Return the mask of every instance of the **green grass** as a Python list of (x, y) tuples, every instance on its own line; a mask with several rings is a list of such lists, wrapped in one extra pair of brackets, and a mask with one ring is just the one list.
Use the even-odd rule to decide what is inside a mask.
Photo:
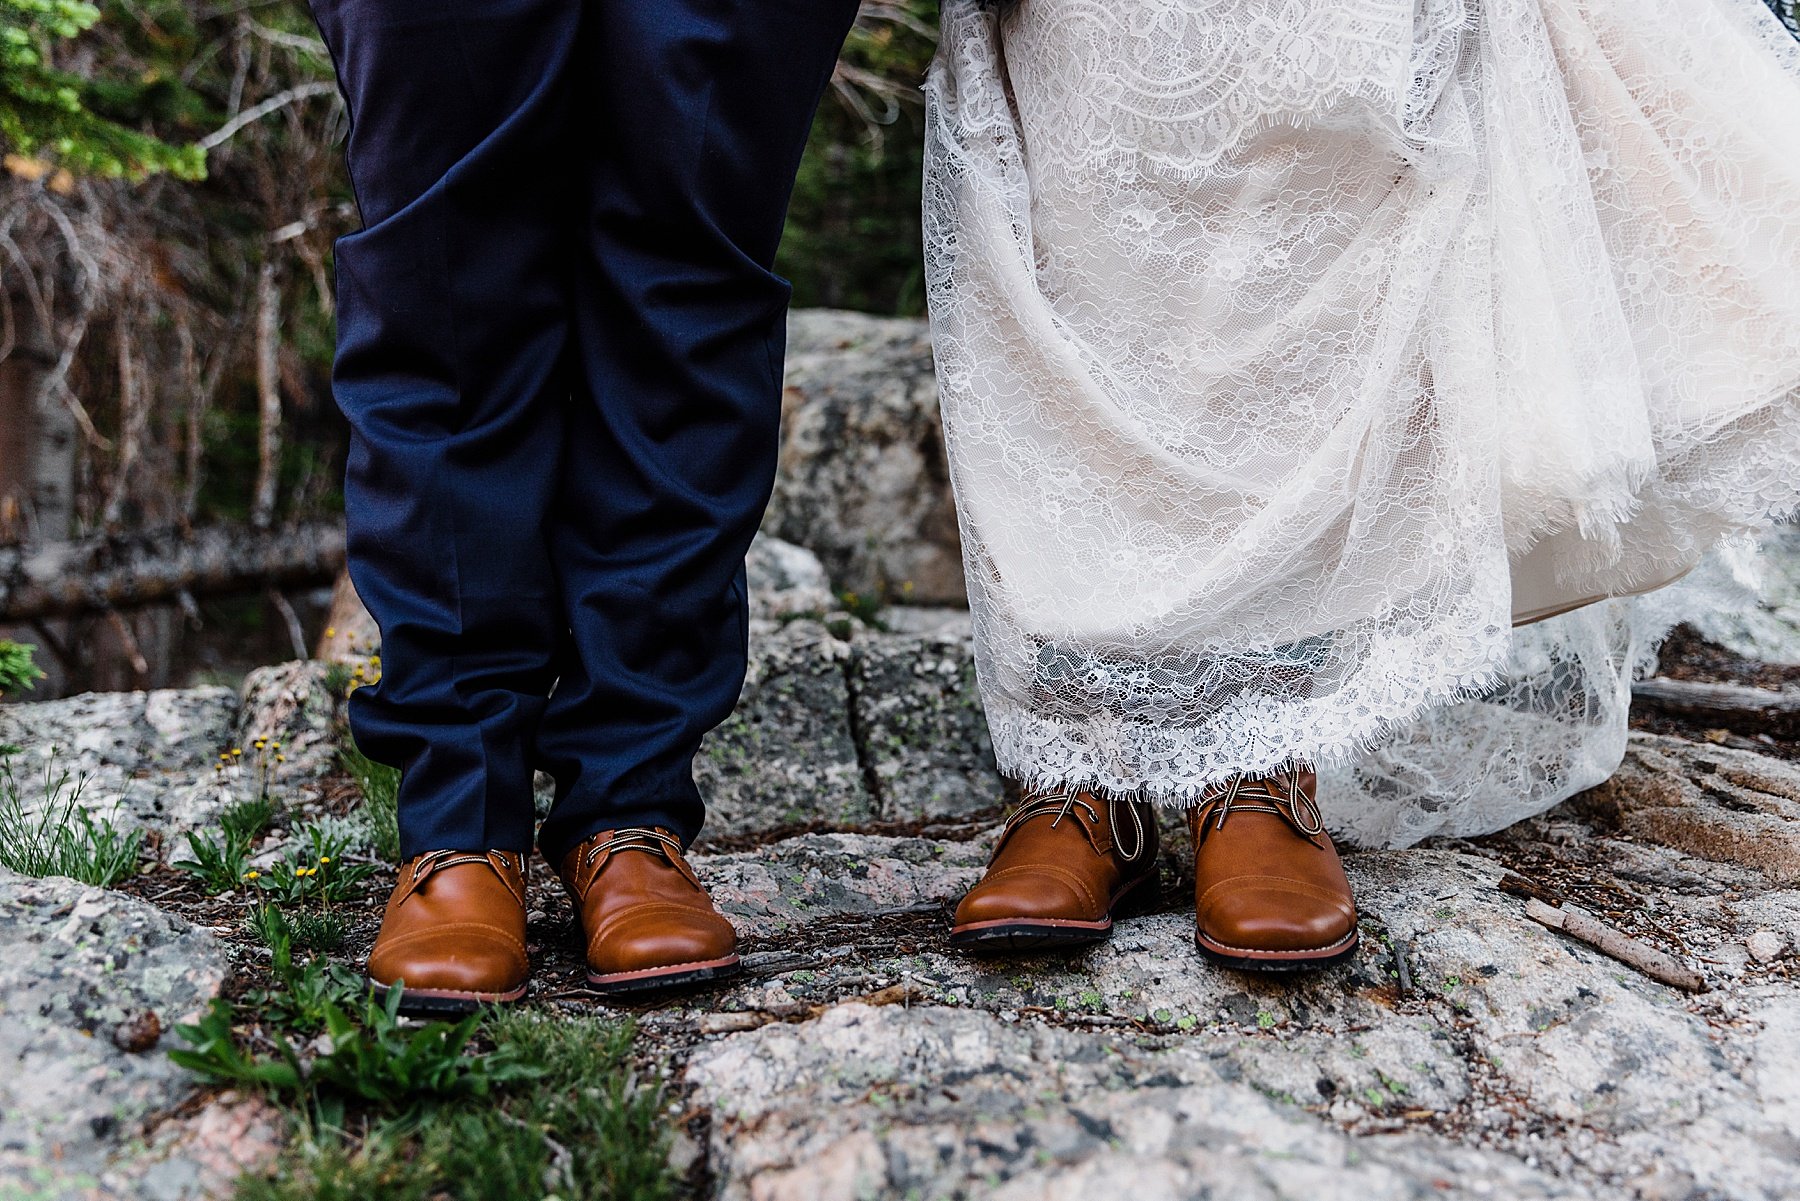
[(534, 1079), (510, 1084), (483, 1103), (452, 1101), (404, 1118), (375, 1121), (354, 1138), (340, 1127), (316, 1125), (304, 1127), (271, 1176), (247, 1178), (239, 1184), (238, 1201), (330, 1201), (371, 1198), (399, 1201), (513, 1201), (517, 1198), (555, 1197), (562, 1201), (668, 1201), (679, 1193), (668, 1163), (668, 1134), (662, 1120), (662, 1091), (641, 1082), (632, 1067), (633, 1031), (629, 1025), (588, 1017), (568, 1018), (524, 1012), (491, 1015), (484, 1028), (497, 1056), (535, 1072)]
[(260, 1091), (290, 1111), (296, 1136), (272, 1172), (239, 1181), (238, 1201), (307, 1201), (393, 1198), (417, 1201), (502, 1201), (555, 1196), (560, 1201), (669, 1201), (679, 1193), (670, 1167), (661, 1087), (641, 1081), (633, 1063), (635, 1038), (631, 1025), (596, 1018), (488, 1011), (455, 1023), (410, 1024), (368, 997), (354, 973), (321, 957), (295, 963), (295, 922), (277, 906), (267, 902), (252, 909), (246, 924), (269, 949), (271, 988), (247, 993), (237, 1006), (217, 1000), (199, 1021), (176, 1030), (187, 1046), (171, 1058), (213, 1081)]
[(330, 953), (341, 949), (350, 931), (350, 920), (340, 912), (332, 910), (302, 911), (289, 915), (274, 903), (265, 902), (252, 907), (246, 919), (246, 928), (273, 952), (287, 956), (289, 963), (294, 949), (311, 952)]
[(234, 839), (249, 848), (271, 827), (275, 813), (275, 803), (265, 795), (233, 804), (220, 815), (219, 826), (228, 839)]
[(217, 998), (198, 1022), (176, 1026), (176, 1032), (189, 1046), (169, 1052), (174, 1062), (215, 1082), (263, 1088), (282, 1099), (304, 1105), (314, 1112), (330, 1112), (344, 1104), (361, 1102), (384, 1114), (414, 1114), (443, 1099), (487, 1097), (498, 1086), (535, 1077), (536, 1071), (502, 1049), (484, 1056), (467, 1050), (484, 1015), (478, 1011), (457, 1022), (406, 1023), (397, 1013), (402, 993), (395, 988), (383, 1003), (368, 995), (347, 1009), (329, 1001), (323, 1007), (325, 1049), (305, 1061), (283, 1032), (271, 1028), (263, 1031), (272, 1049), (266, 1053), (240, 1036), (232, 1003)]
[(400, 778), (398, 769), (375, 763), (352, 744), (340, 753), (340, 762), (358, 783), (364, 801), (358, 813), (366, 826), (370, 848), (380, 857), (389, 863), (398, 863), (400, 856), (400, 843), (397, 818), (397, 796)]
[(106, 819), (96, 817), (79, 802), (84, 782), (46, 762), (35, 812), (27, 812), (24, 789), (15, 775), (11, 756), (0, 754), (0, 865), (33, 877), (62, 876), (100, 887), (111, 887), (137, 872), (142, 833), (137, 830), (122, 832)]

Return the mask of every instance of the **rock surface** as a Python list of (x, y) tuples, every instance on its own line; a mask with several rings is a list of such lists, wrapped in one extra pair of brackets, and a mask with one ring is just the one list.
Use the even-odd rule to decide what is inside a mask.
[[(1176, 1198), (1209, 1181), (1225, 1196), (1412, 1197), (1483, 1183), (1497, 1196), (1783, 1197), (1800, 1188), (1800, 1085), (1786, 1061), (1800, 991), (1753, 968), (1714, 970), (1716, 992), (1690, 999), (1527, 920), (1520, 901), (1497, 890), (1502, 864), (1469, 851), (1418, 850), (1354, 855), (1350, 870), (1364, 905), (1364, 953), (1348, 968), (1292, 982), (1219, 972), (1191, 952), (1191, 919), (1179, 911), (1124, 921), (1111, 942), (1075, 959), (970, 961), (948, 953), (931, 934), (876, 948), (813, 939), (803, 955), (719, 996), (699, 1028), (731, 1032), (695, 1052), (687, 1077), (714, 1112), (710, 1158), (724, 1197), (897, 1196), (1078, 1197), (1094, 1186)], [(893, 847), (837, 837), (706, 861), (705, 870), (734, 916), (760, 935), (770, 921), (867, 912), (873, 903), (950, 901), (979, 864), (985, 839), (943, 851), (945, 884), (881, 866), (897, 884), (871, 894), (842, 887)], [(1696, 941), (1739, 937), (1729, 910), (1696, 905), (1685, 928)], [(1405, 958), (1410, 987), (1400, 987), (1394, 948)], [(878, 1009), (853, 999), (875, 994), (891, 1003)], [(783, 880), (797, 853), (804, 869)]]
[(826, 310), (797, 311), (790, 317), (782, 426), (780, 473), (763, 529), (817, 553), (837, 589), (868, 597), (930, 604), (961, 603), (964, 596), (960, 544), (946, 467), (928, 330), (925, 322)]
[(696, 761), (696, 779), (710, 806), (703, 846), (806, 827), (851, 829), (878, 823), (902, 824), (975, 818), (997, 813), (1004, 799), (975, 686), (967, 636), (952, 629), (921, 635), (885, 633), (847, 619), (833, 628), (809, 618), (764, 625), (753, 631), (748, 675), (736, 712), (706, 738)]
[[(1343, 968), (1291, 981), (1217, 971), (1195, 956), (1179, 821), (1167, 819), (1162, 904), (1121, 922), (1111, 941), (1072, 958), (970, 960), (946, 946), (946, 913), (983, 867), (1003, 803), (970, 672), (967, 614), (916, 605), (858, 617), (839, 611), (823, 565), (799, 547), (763, 537), (751, 557), (756, 593), (751, 666), (738, 714), (707, 740), (697, 768), (714, 813), (697, 866), (745, 937), (745, 974), (717, 992), (634, 1009), (645, 1050), (676, 1076), (684, 1110), (705, 1116), (688, 1147), (717, 1196), (734, 1199), (1306, 1197), (1307, 1201), (1462, 1196), (1772, 1201), (1800, 1195), (1800, 769), (1787, 743), (1717, 745), (1705, 731), (1637, 733), (1611, 782), (1495, 836), (1347, 857), (1363, 910), (1363, 949)], [(273, 1153), (280, 1116), (241, 1096), (194, 1106), (190, 1085), (162, 1059), (172, 1025), (220, 985), (225, 963), (207, 932), (115, 893), (0, 876), (0, 1179), (24, 1197), (115, 1195), (182, 1201), (221, 1186), (232, 1163)], [(35, 769), (49, 749), (94, 773), (93, 793), (164, 840), (211, 817), (255, 779), (249, 768), (213, 766), (233, 745), (282, 742), (274, 787), (304, 808), (332, 791), (333, 680), (314, 664), (265, 668), (243, 690), (80, 698), (0, 709), (0, 735)], [(1525, 916), (1513, 874), (1703, 972), (1707, 991), (1679, 993)], [(585, 1007), (562, 903), (539, 878), (531, 927), (546, 1004)]]
[(239, 706), (237, 693), (225, 687), (82, 695), (53, 701), (0, 706), (0, 745), (20, 748), (10, 767), (28, 809), (34, 810), (79, 785), (81, 805), (123, 827), (159, 830), (172, 835), (209, 824), (237, 793), (221, 766), (220, 754), (231, 748)]
[(128, 693), (88, 694), (51, 701), (0, 706), (0, 746), (18, 747), (10, 768), (29, 812), (79, 789), (79, 804), (121, 826), (163, 835), (158, 844), (165, 857), (186, 854), (181, 834), (210, 827), (227, 806), (266, 790), (299, 807), (317, 799), (319, 782), (334, 766), (338, 750), (334, 725), (340, 698), (329, 686), (330, 667), (320, 662), (294, 662), (251, 671), (240, 691), (220, 687)]
[(1788, 524), (1773, 528), (1761, 537), (1761, 551), (1755, 568), (1760, 604), (1743, 611), (1726, 611), (1702, 615), (1692, 623), (1705, 637), (1752, 660), (1791, 665), (1800, 664), (1800, 525)]
[[(147, 1165), (124, 1153), (148, 1133), (148, 1122), (188, 1097), (192, 1080), (165, 1057), (174, 1026), (196, 1015), (217, 992), (227, 970), (223, 950), (210, 934), (133, 898), (60, 879), (30, 880), (0, 868), (0, 1041), (0, 1194), (10, 1201), (24, 1198), (67, 1199), (129, 1191)], [(191, 1174), (179, 1149), (170, 1151), (161, 1170), (179, 1177)], [(114, 1038), (120, 1026), (135, 1026), (140, 1037)]]
[(1591, 813), (1628, 834), (1711, 860), (1757, 869), (1779, 884), (1800, 883), (1800, 767), (1753, 752), (1646, 735), (1633, 738), (1619, 772), (1580, 801)]

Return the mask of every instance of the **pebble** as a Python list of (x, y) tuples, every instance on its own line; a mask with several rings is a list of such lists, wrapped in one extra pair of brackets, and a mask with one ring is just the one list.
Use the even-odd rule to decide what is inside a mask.
[(1780, 958), (1787, 951), (1787, 941), (1784, 936), (1775, 931), (1765, 929), (1754, 932), (1747, 940), (1747, 945), (1750, 955), (1759, 962), (1768, 963)]

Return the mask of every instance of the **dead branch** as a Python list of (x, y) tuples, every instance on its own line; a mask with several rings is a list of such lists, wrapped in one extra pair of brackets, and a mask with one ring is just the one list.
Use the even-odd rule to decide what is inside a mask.
[(118, 376), (121, 412), (118, 456), (112, 483), (102, 511), (102, 524), (109, 528), (118, 526), (122, 518), (130, 481), (141, 451), (142, 436), (149, 420), (150, 400), (145, 394), (145, 384), (133, 353), (130, 321), (122, 317), (114, 323), (114, 359)]
[(336, 82), (311, 82), (298, 85), (268, 98), (240, 112), (223, 126), (199, 141), (198, 145), (207, 150), (213, 149), (227, 141), (240, 130), (265, 116), (287, 106), (312, 97), (337, 94)]
[(106, 615), (108, 621), (114, 631), (135, 674), (141, 678), (149, 673), (149, 664), (142, 651), (139, 643), (129, 624), (117, 610), (109, 610)]
[(1559, 930), (1655, 980), (1681, 990), (1696, 993), (1707, 991), (1708, 986), (1702, 976), (1656, 948), (1596, 919), (1574, 906), (1554, 907), (1534, 898), (1526, 902), (1526, 916), (1550, 928)]
[(331, 582), (344, 560), (345, 537), (340, 523), (320, 522), (272, 532), (239, 527), (217, 527), (186, 534), (170, 528), (149, 533), (49, 544), (35, 549), (0, 548), (0, 623), (20, 623), (177, 603), (183, 591), (198, 597), (234, 594), (274, 587), (312, 586)]
[(280, 299), (273, 253), (264, 259), (259, 273), (256, 336), (256, 374), (259, 397), (259, 450), (258, 469), (250, 522), (257, 529), (267, 529), (273, 522), (280, 462), (281, 402), (279, 387), (279, 329)]
[(268, 599), (281, 618), (288, 634), (295, 659), (304, 659), (308, 656), (301, 622), (295, 610), (280, 589), (272, 587), (266, 591)]

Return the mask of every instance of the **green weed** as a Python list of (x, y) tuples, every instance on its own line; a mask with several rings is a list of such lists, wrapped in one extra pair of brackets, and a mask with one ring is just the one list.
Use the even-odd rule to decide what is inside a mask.
[(252, 879), (249, 863), (249, 846), (227, 833), (221, 841), (195, 831), (188, 831), (185, 836), (191, 857), (171, 862), (173, 868), (194, 877), (201, 888), (209, 895), (218, 895), (235, 889), (248, 879)]
[(357, 782), (364, 800), (358, 814), (366, 825), (370, 848), (381, 858), (391, 863), (398, 863), (400, 856), (400, 844), (397, 819), (397, 801), (400, 773), (397, 769), (371, 761), (352, 744), (340, 753), (340, 762)]
[(437, 1022), (411, 1027), (399, 1018), (400, 989), (391, 989), (384, 1004), (369, 996), (349, 1011), (330, 1001), (322, 1006), (323, 1032), (330, 1049), (305, 1063), (281, 1030), (265, 1029), (274, 1054), (258, 1054), (237, 1037), (231, 1003), (216, 999), (197, 1023), (177, 1026), (176, 1032), (189, 1047), (170, 1051), (172, 1061), (214, 1081), (256, 1087), (303, 1100), (363, 1101), (385, 1112), (407, 1112), (445, 1099), (485, 1097), (497, 1087), (537, 1076), (537, 1070), (503, 1049), (488, 1055), (471, 1055), (466, 1049), (484, 1015), (476, 1011), (457, 1023)]
[(453, 1098), (403, 1117), (377, 1120), (360, 1141), (314, 1123), (286, 1153), (273, 1176), (240, 1182), (238, 1201), (348, 1201), (367, 1197), (417, 1201), (509, 1201), (523, 1197), (554, 1197), (566, 1201), (670, 1201), (680, 1193), (669, 1167), (662, 1090), (642, 1081), (632, 1067), (633, 1028), (594, 1018), (567, 1019), (532, 1013), (497, 1013), (488, 1017), (485, 1032), (496, 1047), (492, 1055), (533, 1074), (529, 1088), (508, 1088), (477, 1099)]
[(301, 829), (284, 859), (266, 871), (258, 872), (253, 880), (256, 886), (280, 901), (289, 904), (315, 903), (322, 907), (341, 903), (357, 896), (363, 883), (378, 870), (374, 864), (350, 862), (348, 857), (353, 848), (351, 837), (342, 831), (320, 824), (310, 824)]
[(228, 838), (236, 840), (246, 847), (250, 847), (266, 833), (272, 824), (275, 813), (275, 804), (268, 796), (264, 795), (232, 804), (220, 815), (219, 826)]
[(52, 761), (46, 761), (40, 803), (29, 813), (9, 755), (0, 755), (0, 865), (30, 877), (65, 876), (93, 886), (110, 887), (137, 872), (142, 831), (121, 831), (108, 820), (96, 817), (79, 802), (85, 781), (56, 770)]

